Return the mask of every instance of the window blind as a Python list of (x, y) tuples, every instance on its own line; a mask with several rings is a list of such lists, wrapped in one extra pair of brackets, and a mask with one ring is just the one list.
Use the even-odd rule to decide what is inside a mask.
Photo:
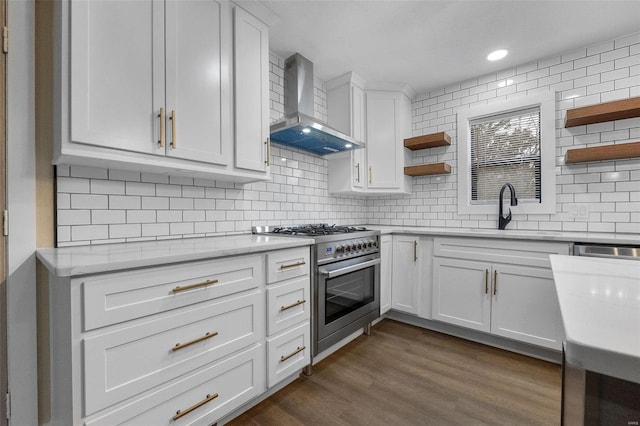
[(519, 200), (541, 202), (541, 167), (540, 144), (540, 108), (536, 107), (482, 118), (470, 122), (471, 138), (471, 204), (485, 204), (497, 202), (502, 184), (509, 182), (514, 186)]

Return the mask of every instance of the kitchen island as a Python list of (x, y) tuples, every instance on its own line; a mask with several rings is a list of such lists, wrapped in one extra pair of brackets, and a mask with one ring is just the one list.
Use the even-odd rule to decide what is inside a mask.
[(637, 424), (640, 419), (640, 261), (551, 255), (551, 264), (565, 332), (563, 348), (563, 424)]

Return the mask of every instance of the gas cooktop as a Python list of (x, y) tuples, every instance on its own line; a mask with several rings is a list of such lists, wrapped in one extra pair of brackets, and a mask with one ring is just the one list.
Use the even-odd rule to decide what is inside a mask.
[(253, 227), (253, 233), (266, 233), (287, 235), (304, 236), (316, 237), (319, 236), (328, 236), (342, 234), (349, 234), (369, 231), (363, 227), (330, 225), (326, 224), (309, 224), (305, 225), (277, 226)]

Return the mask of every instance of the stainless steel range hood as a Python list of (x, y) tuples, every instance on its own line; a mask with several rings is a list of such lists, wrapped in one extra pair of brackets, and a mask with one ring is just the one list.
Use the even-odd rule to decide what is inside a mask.
[(314, 117), (314, 88), (313, 63), (297, 53), (286, 59), (285, 64), (284, 87), (285, 96), (284, 103), (285, 117), (270, 126), (271, 141), (284, 145), (294, 147), (322, 155), (363, 147), (364, 143), (356, 140), (332, 128)]

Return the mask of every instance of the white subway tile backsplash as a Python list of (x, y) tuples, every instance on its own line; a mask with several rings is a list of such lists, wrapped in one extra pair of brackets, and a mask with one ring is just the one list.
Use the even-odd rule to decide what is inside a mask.
[[(514, 215), (512, 226), (516, 229), (551, 231), (576, 231), (640, 233), (640, 159), (587, 163), (565, 166), (563, 156), (569, 148), (635, 141), (640, 137), (640, 118), (564, 129), (564, 117), (567, 109), (640, 95), (640, 37), (639, 33), (476, 78), (418, 95), (412, 105), (412, 136), (447, 130), (453, 139), (451, 146), (411, 152), (412, 164), (446, 161), (453, 167), (453, 173), (447, 176), (414, 178), (414, 193), (406, 195), (365, 197), (361, 196), (330, 196), (327, 192), (327, 159), (273, 144), (272, 151), (271, 181), (243, 185), (196, 178), (80, 167), (57, 166), (58, 245), (94, 244), (121, 241), (183, 238), (251, 231), (250, 226), (317, 222), (414, 226), (492, 228), (496, 227), (494, 215), (463, 215), (457, 213), (457, 155), (456, 141), (457, 113), (471, 107), (534, 92), (553, 90), (558, 92), (556, 107), (556, 193), (557, 213), (549, 215)], [(283, 114), (284, 59), (270, 54), (271, 120), (279, 119)], [(314, 92), (315, 116), (326, 122), (327, 109), (325, 84), (316, 78)], [(498, 82), (508, 78), (515, 81), (512, 85), (499, 89)], [(577, 217), (577, 205), (587, 209), (588, 215)]]

